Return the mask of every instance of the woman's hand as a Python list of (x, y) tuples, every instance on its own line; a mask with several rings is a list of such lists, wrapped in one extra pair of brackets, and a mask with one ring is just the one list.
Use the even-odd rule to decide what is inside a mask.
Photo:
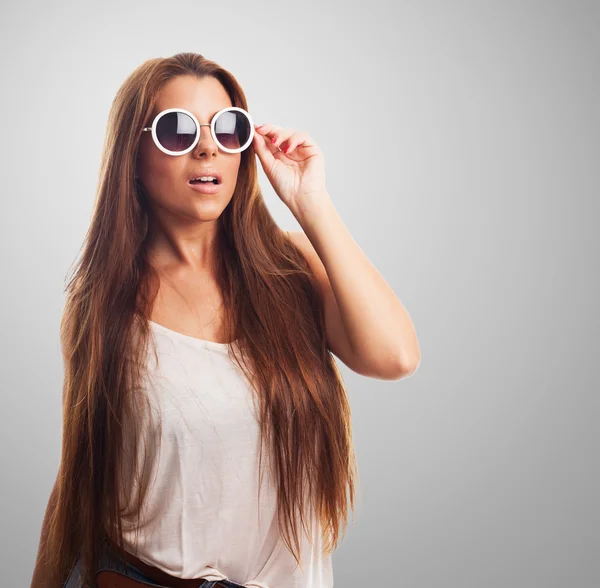
[(265, 124), (255, 127), (253, 145), (267, 177), (279, 197), (290, 209), (294, 213), (300, 209), (305, 201), (309, 198), (319, 197), (326, 194), (324, 162), (324, 157), (320, 149), (313, 141), (307, 133), (274, 125)]

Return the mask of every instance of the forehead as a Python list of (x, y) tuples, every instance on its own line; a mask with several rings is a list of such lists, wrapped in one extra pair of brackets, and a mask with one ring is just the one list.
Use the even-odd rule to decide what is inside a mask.
[(208, 122), (220, 110), (233, 105), (225, 89), (217, 79), (207, 76), (201, 79), (190, 76), (180, 76), (167, 82), (160, 90), (153, 109), (152, 118), (163, 110), (171, 108), (182, 108), (191, 112), (201, 122)]

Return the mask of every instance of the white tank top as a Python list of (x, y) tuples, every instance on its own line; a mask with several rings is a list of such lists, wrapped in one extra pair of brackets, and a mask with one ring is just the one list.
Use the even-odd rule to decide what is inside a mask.
[[(148, 354), (147, 379), (144, 384), (152, 409), (152, 420), (145, 422), (140, 441), (140, 451), (147, 450), (148, 467), (143, 472), (151, 480), (140, 516), (141, 528), (137, 540), (126, 515), (122, 517), (125, 548), (143, 561), (179, 578), (204, 578), (210, 581), (229, 580), (249, 588), (331, 588), (333, 584), (331, 554), (324, 554), (319, 521), (313, 516), (311, 524), (312, 542), (299, 522), (302, 571), (280, 536), (276, 510), (276, 490), (267, 461), (266, 443), (263, 443), (263, 473), (259, 496), (259, 426), (254, 409), (250, 384), (245, 375), (229, 356), (228, 345), (185, 335), (149, 320), (159, 359), (156, 363), (151, 343)], [(122, 498), (135, 513), (135, 487), (127, 490)], [(157, 428), (156, 410), (162, 412), (162, 434)], [(158, 453), (151, 450), (159, 433), (162, 441)]]

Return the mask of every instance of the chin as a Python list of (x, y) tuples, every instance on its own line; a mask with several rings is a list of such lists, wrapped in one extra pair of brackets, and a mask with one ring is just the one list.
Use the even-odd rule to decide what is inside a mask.
[(209, 202), (194, 203), (192, 214), (200, 220), (206, 221), (215, 220), (221, 215), (224, 209), (221, 203), (217, 201)]

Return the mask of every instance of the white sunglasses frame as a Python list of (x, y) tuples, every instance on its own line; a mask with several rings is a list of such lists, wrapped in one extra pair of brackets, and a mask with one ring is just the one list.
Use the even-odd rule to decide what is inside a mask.
[[(200, 126), (210, 126), (211, 134), (215, 142), (222, 151), (229, 153), (239, 153), (245, 150), (252, 142), (255, 132), (254, 127), (254, 123), (250, 114), (245, 110), (239, 107), (225, 107), (215, 114), (210, 123), (204, 124), (200, 124), (196, 117), (188, 110), (181, 108), (172, 108), (164, 110), (157, 114), (154, 119), (151, 127), (144, 127), (141, 131), (151, 131), (153, 140), (156, 146), (163, 152), (172, 156), (180, 156), (190, 152), (198, 143), (200, 136)], [(194, 122), (196, 126), (196, 136), (191, 146), (183, 151), (174, 152), (163, 147), (158, 139), (156, 130), (158, 122), (162, 116), (172, 112), (180, 112), (189, 116)], [(225, 147), (217, 139), (215, 131), (215, 124), (218, 117), (226, 111), (240, 111), (248, 118), (250, 125), (250, 136), (244, 145), (235, 149), (230, 149)]]

